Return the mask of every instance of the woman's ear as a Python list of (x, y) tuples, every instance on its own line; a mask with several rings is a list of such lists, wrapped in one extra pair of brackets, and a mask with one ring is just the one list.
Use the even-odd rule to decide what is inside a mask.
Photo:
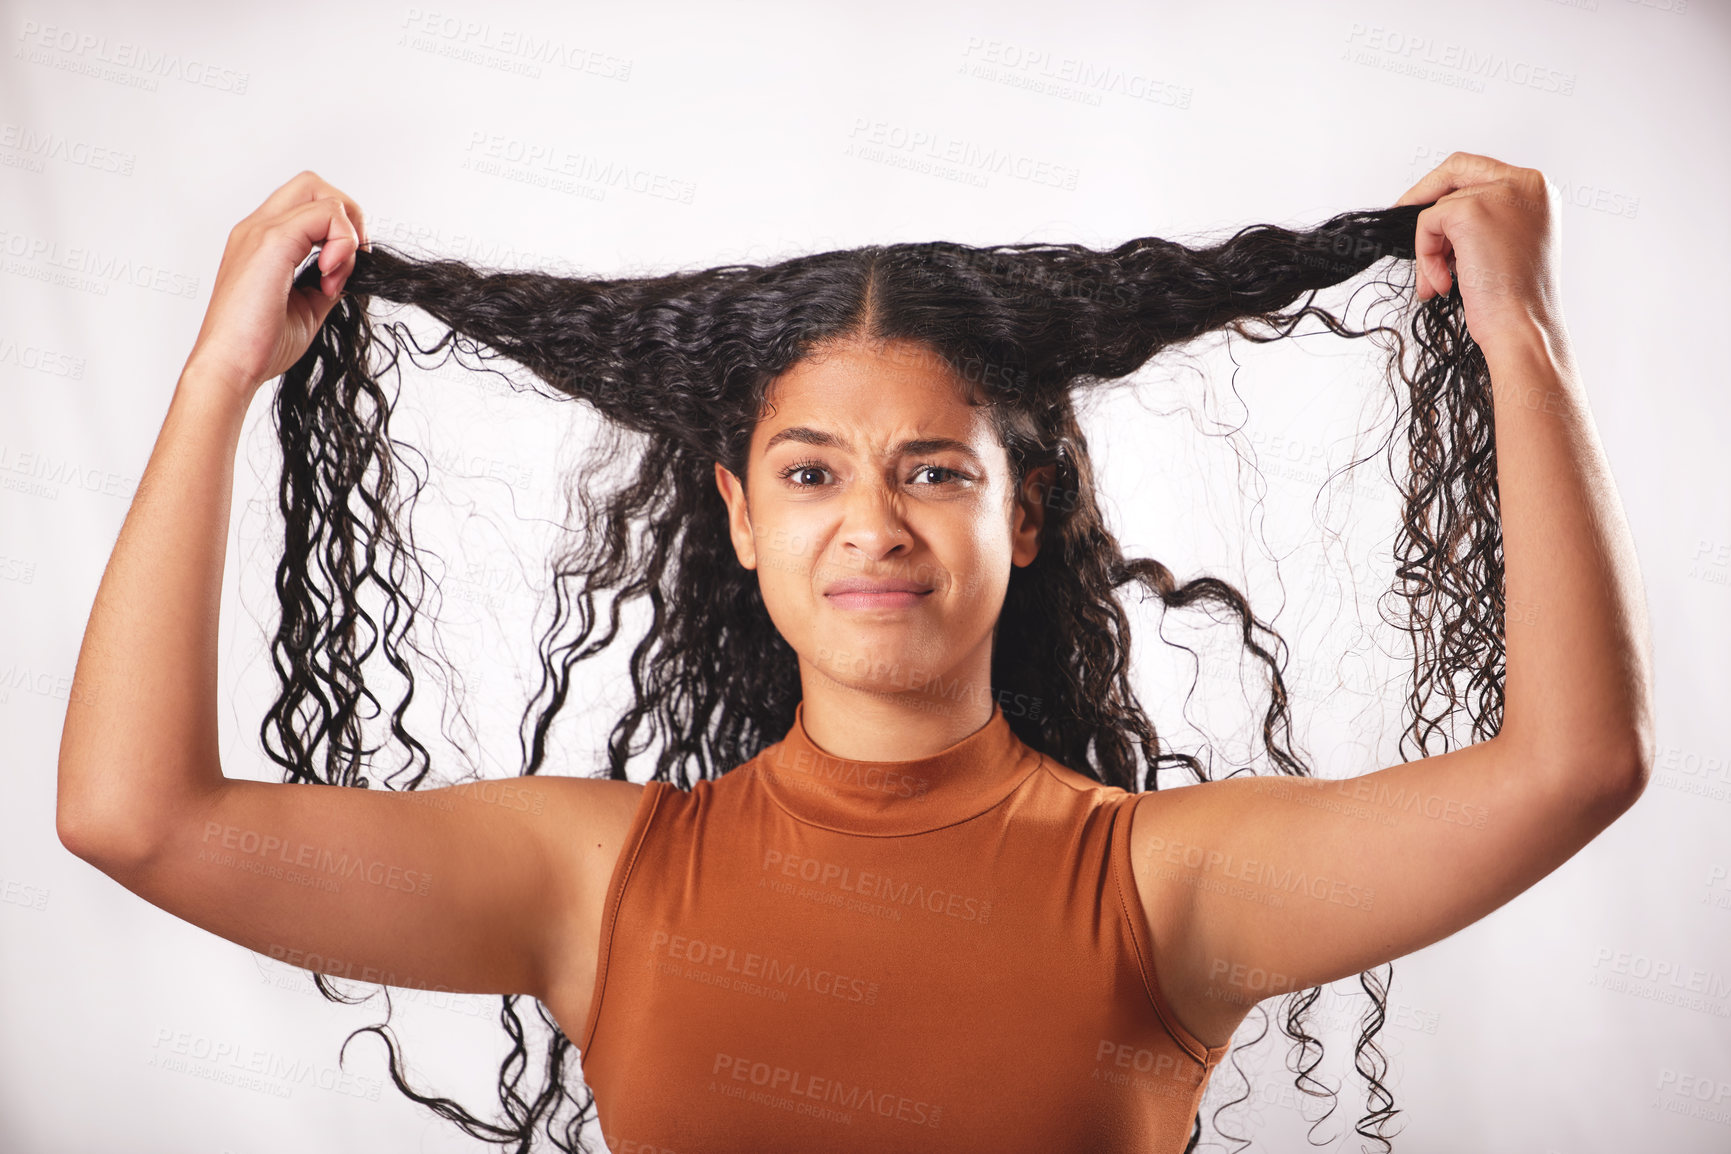
[(1040, 533), (1045, 521), (1045, 512), (1053, 493), (1052, 486), (1056, 476), (1055, 464), (1045, 464), (1030, 470), (1020, 487), (1012, 514), (1012, 563), (1018, 567), (1024, 567), (1032, 563), (1038, 553)]
[(750, 521), (748, 504), (742, 482), (727, 468), (717, 461), (714, 466), (716, 485), (728, 509), (729, 532), (737, 557), (744, 568), (754, 570), (757, 565), (754, 533)]

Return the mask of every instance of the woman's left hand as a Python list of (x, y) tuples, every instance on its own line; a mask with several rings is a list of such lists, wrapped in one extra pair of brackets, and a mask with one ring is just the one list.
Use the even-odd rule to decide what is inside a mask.
[(1415, 242), (1420, 302), (1449, 291), (1452, 279), (1458, 278), (1467, 327), (1475, 341), (1490, 357), (1508, 342), (1539, 331), (1558, 338), (1563, 334), (1555, 257), (1560, 243), (1554, 190), (1538, 170), (1513, 166), (1482, 155), (1454, 152), (1397, 200), (1397, 206), (1437, 202), (1418, 215)]

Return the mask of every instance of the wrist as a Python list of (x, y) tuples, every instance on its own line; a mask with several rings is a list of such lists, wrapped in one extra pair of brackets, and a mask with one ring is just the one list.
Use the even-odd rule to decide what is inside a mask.
[(259, 386), (245, 375), (208, 361), (188, 360), (177, 382), (171, 402), (171, 408), (189, 409), (197, 412), (201, 418), (218, 421), (227, 425), (237, 434)]
[(1483, 347), (1498, 423), (1522, 419), (1521, 410), (1553, 414), (1584, 412), (1586, 401), (1566, 337), (1539, 323), (1500, 333), (1493, 344)]
[(244, 371), (194, 351), (183, 366), (177, 386), (177, 392), (195, 393), (201, 396), (232, 398), (243, 410), (249, 405), (261, 382)]
[(1500, 326), (1483, 341), (1478, 342), (1493, 377), (1500, 371), (1549, 371), (1561, 377), (1572, 373), (1572, 352), (1567, 335), (1560, 325), (1551, 324), (1537, 317), (1530, 317), (1519, 322)]

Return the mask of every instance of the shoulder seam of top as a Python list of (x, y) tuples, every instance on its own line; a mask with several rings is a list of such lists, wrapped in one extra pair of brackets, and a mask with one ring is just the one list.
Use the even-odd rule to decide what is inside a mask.
[(1091, 793), (1097, 790), (1115, 788), (1089, 778), (1090, 786), (1079, 786), (1066, 779), (1058, 770), (1062, 769), (1078, 776), (1087, 777), (1040, 753), (1041, 767), (1048, 778), (1077, 794)]
[[(1152, 957), (1144, 957), (1140, 938), (1136, 932), (1137, 923), (1130, 907), (1131, 896), (1126, 892), (1127, 884), (1133, 884), (1133, 877), (1128, 882), (1123, 875), (1122, 864), (1130, 858), (1128, 845), (1135, 804), (1142, 794), (1129, 792), (1126, 799), (1119, 802), (1119, 808), (1128, 808), (1133, 812), (1123, 823), (1124, 846), (1114, 845), (1111, 853), (1113, 874), (1120, 901), (1121, 911), (1151, 1008), (1169, 1035), (1190, 1058), (1206, 1068), (1211, 1054), (1201, 1039), (1187, 1040), (1183, 1035), (1189, 1032), (1174, 1022), (1162, 1008), (1160, 996), (1154, 992), (1159, 980), (1153, 972)], [(1199, 1057), (1196, 1048), (1201, 1047), (1204, 1051)], [(1149, 926), (1148, 930), (1151, 946), (1152, 930)]]
[(647, 801), (648, 807), (636, 836), (628, 846), (622, 848), (622, 854), (628, 850), (630, 856), (618, 865), (619, 873), (607, 895), (601, 932), (605, 949), (600, 951), (596, 980), (592, 993), (592, 1001), (579, 1050), (582, 1061), (588, 1062), (595, 1032), (598, 1028), (600, 1012), (606, 989), (606, 980), (614, 942), (614, 928), (618, 920), (626, 889), (638, 858), (665, 791), (651, 788), (660, 784), (677, 791), (678, 787), (669, 782), (653, 780), (645, 784), (645, 796), (639, 799), (640, 807)]

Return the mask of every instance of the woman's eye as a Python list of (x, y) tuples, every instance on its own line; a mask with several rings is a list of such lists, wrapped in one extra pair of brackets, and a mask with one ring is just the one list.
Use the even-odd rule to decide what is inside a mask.
[(790, 466), (781, 471), (782, 478), (789, 481), (797, 487), (813, 487), (800, 479), (809, 474), (822, 474), (827, 471), (820, 465), (809, 463), (801, 463)]
[(925, 465), (918, 467), (915, 473), (916, 480), (921, 474), (935, 473), (942, 475), (927, 483), (941, 484), (954, 477), (959, 476), (956, 471), (939, 466)]
[[(793, 464), (779, 471), (779, 476), (794, 487), (818, 487), (824, 483), (823, 478), (828, 472), (827, 467), (816, 463), (804, 462)], [(950, 483), (962, 475), (956, 470), (934, 465), (924, 465), (916, 467), (909, 480), (916, 484), (939, 485)]]

